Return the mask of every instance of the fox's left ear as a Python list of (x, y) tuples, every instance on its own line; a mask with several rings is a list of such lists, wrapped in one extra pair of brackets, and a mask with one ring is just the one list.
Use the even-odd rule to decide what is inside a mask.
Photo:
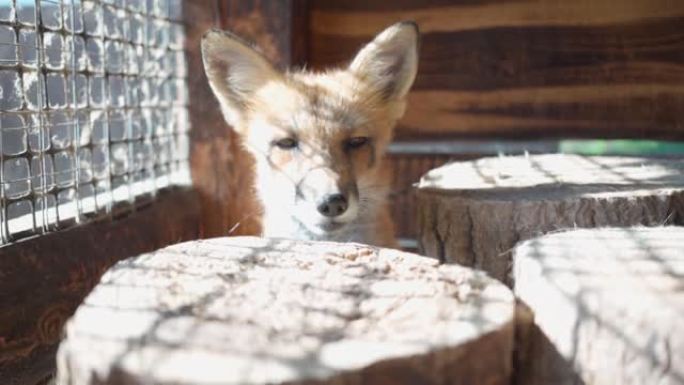
[(400, 22), (389, 27), (376, 36), (374, 40), (361, 49), (348, 68), (379, 91), (387, 100), (403, 98), (407, 94), (415, 79), (418, 63), (419, 30), (417, 24), (413, 22)]

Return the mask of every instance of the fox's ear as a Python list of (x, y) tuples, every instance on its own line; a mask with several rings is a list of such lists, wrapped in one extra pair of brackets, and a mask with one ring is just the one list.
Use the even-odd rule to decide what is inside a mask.
[(386, 99), (401, 99), (407, 94), (416, 76), (418, 61), (419, 30), (417, 24), (413, 22), (400, 22), (389, 27), (376, 36), (374, 40), (362, 48), (351, 63), (349, 69), (376, 88)]
[(219, 30), (210, 30), (203, 36), (201, 44), (203, 62), (210, 86), (220, 103), (224, 115), (229, 124), (235, 127), (243, 116), (244, 112), (255, 92), (270, 81), (277, 79), (280, 75), (262, 55), (238, 37), (228, 32)]

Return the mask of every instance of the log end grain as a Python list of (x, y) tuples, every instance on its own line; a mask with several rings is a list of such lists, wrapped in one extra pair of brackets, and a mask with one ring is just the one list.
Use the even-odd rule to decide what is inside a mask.
[[(535, 332), (530, 333), (530, 349), (526, 356), (527, 365), (521, 365), (521, 383), (530, 384), (554, 383), (575, 385), (577, 376), (586, 384), (678, 384), (684, 381), (684, 326), (681, 321), (684, 314), (684, 227), (583, 229), (547, 235), (522, 243), (514, 251), (516, 294), (534, 313)], [(549, 362), (551, 351), (567, 365), (538, 365), (539, 362)]]
[(352, 244), (321, 243), (242, 237), (196, 241), (177, 245), (119, 263), (109, 271), (66, 326), (66, 335), (58, 353), (59, 384), (282, 383), (435, 383), (473, 383), (506, 384), (511, 380), (514, 308), (513, 294), (504, 286), (480, 272), (454, 265), (440, 265), (434, 260), (402, 252)]

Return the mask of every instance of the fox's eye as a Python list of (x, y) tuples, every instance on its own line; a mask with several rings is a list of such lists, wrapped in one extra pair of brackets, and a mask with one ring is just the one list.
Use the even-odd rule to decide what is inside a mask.
[(348, 139), (347, 139), (344, 145), (346, 149), (357, 149), (365, 145), (369, 142), (369, 138), (367, 137), (353, 137)]
[(299, 145), (298, 144), (297, 140), (292, 138), (284, 138), (274, 142), (274, 145), (279, 148), (282, 149), (286, 150), (295, 148)]

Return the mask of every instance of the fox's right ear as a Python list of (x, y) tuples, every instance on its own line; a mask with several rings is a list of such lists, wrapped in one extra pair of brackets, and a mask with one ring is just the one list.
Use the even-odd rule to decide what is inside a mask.
[(204, 67), (212, 90), (218, 99), (227, 122), (237, 128), (255, 92), (267, 83), (279, 77), (278, 73), (273, 67), (260, 53), (236, 36), (228, 32), (214, 29), (209, 31), (203, 36), (201, 44)]

